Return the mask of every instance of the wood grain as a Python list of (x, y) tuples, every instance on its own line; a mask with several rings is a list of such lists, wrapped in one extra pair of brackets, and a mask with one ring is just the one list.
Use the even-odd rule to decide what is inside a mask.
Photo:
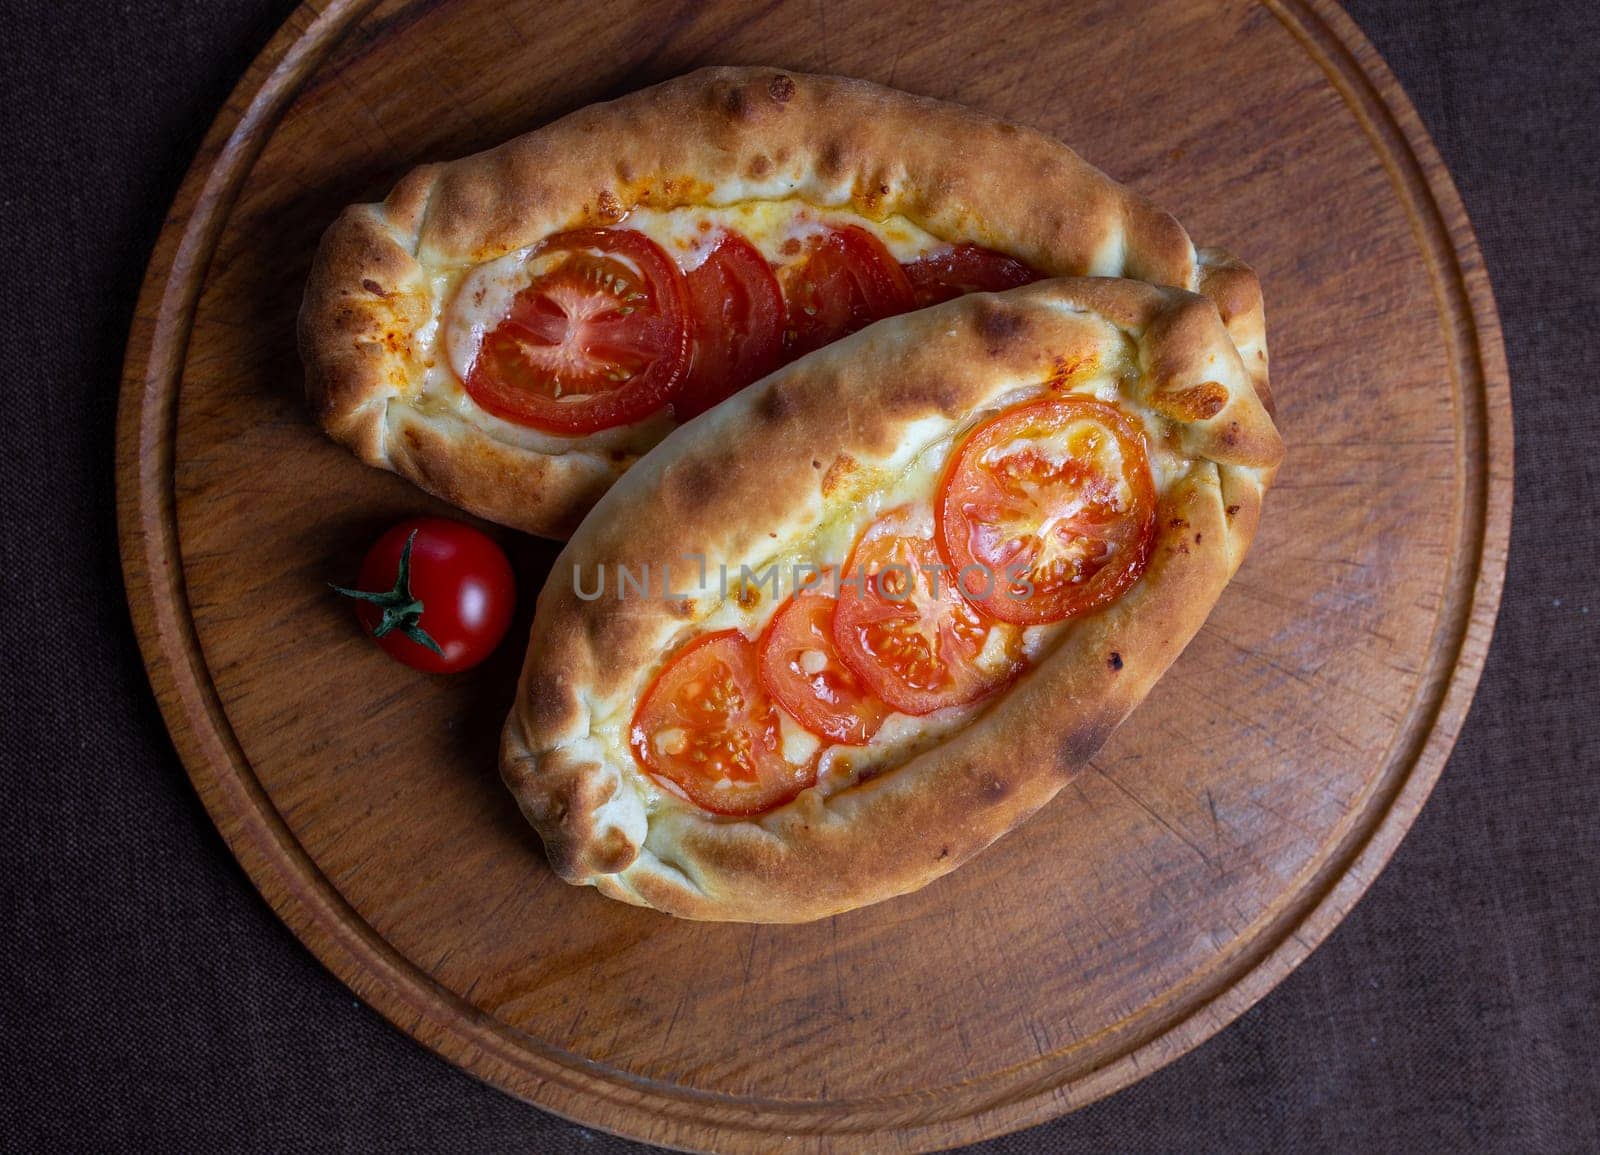
[[(1383, 866), (1437, 779), (1466, 711), (1488, 644), (1504, 569), (1511, 500), (1510, 391), (1491, 294), (1461, 202), (1417, 118), (1378, 55), (1332, 3), (1154, 0), (1133, 24), (1111, 0), (942, 7), (913, 4), (351, 2), (301, 8), (251, 67), (204, 143), (156, 247), (130, 338), (117, 444), (120, 521), (129, 602), (158, 699), (201, 799), (266, 899), (327, 966), (399, 1027), (484, 1080), (583, 1123), (662, 1143), (720, 1149), (907, 1150), (947, 1146), (1039, 1122), (1123, 1086), (1196, 1046), (1260, 998), (1333, 929)], [(1009, 115), (1054, 133), (1262, 272), (1287, 462), (1251, 557), (1194, 645), (1089, 770), (1038, 817), (969, 866), (915, 895), (806, 927), (685, 924), (559, 884), (495, 778), (494, 745), (521, 657), (514, 644), (471, 676), (435, 680), (397, 668), (363, 640), (323, 582), (352, 575), (363, 545), (392, 517), (441, 507), (394, 477), (366, 469), (315, 433), (303, 409), (291, 324), (315, 239), (344, 202), (375, 196), (412, 163), (467, 153), (589, 102), (714, 61), (849, 73)], [(500, 532), (531, 596), (552, 560), (553, 547)]]

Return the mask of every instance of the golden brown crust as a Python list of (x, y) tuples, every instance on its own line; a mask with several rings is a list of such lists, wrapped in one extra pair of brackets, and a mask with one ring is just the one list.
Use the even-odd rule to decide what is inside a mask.
[[(1049, 275), (1117, 275), (1205, 291), (1195, 249), (1178, 222), (1085, 163), (1064, 145), (1033, 130), (967, 109), (840, 77), (803, 75), (766, 68), (711, 68), (578, 112), (490, 151), (412, 172), (381, 205), (352, 206), (328, 229), (312, 271), (300, 319), (300, 342), (312, 408), (326, 431), (370, 464), (389, 469), (482, 516), (533, 532), (561, 536), (636, 457), (570, 441), (536, 448), (455, 416), (411, 405), (424, 366), (416, 332), (440, 306), (430, 295), (428, 270), (467, 266), (524, 248), (561, 229), (617, 222), (633, 208), (794, 197), (879, 218), (898, 213), (947, 241), (971, 241), (1017, 256)], [(668, 427), (643, 431), (641, 449)]]
[(1220, 249), (1204, 248), (1198, 251), (1199, 273), (1196, 291), (1212, 300), (1250, 375), (1258, 396), (1269, 416), (1275, 416), (1275, 406), (1269, 383), (1269, 356), (1267, 351), (1263, 294), (1254, 270)]
[[(970, 297), (880, 324), (779, 371), (671, 437), (610, 490), (568, 543), (540, 599), (518, 696), (504, 735), (501, 771), (563, 878), (686, 918), (802, 922), (918, 888), (981, 850), (1051, 798), (1140, 700), (1197, 631), (1249, 545), (1282, 445), (1214, 303), (1205, 297), (1126, 280), (1063, 279), (991, 296)], [(813, 788), (775, 811), (747, 821), (718, 818), (651, 786), (616, 736), (651, 676), (690, 635), (728, 622), (720, 594), (678, 598), (581, 598), (572, 577), (694, 555), (758, 569), (766, 558), (799, 556), (833, 516), (861, 518), (870, 493), (923, 446), (1063, 372), (1062, 365), (1082, 367), (1095, 382), (1117, 381), (1121, 405), (1148, 416), (1187, 460), (1163, 485), (1152, 564), (1132, 590), (1108, 608), (1075, 621), (1030, 671), (951, 736), (896, 767), (829, 795)], [(1165, 418), (1151, 399), (1192, 395), (1204, 402), (1185, 420)]]

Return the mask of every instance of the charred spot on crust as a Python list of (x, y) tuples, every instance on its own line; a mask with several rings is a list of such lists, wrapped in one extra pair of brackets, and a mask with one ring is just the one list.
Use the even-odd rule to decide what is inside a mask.
[(1220, 441), (1224, 446), (1233, 447), (1237, 445), (1240, 439), (1240, 428), (1237, 421), (1232, 421), (1220, 435)]
[(811, 464), (813, 469), (820, 469), (821, 465), (820, 460), (813, 458)]
[(1237, 515), (1241, 507), (1236, 504), (1226, 506), (1225, 512), (1228, 517), (1231, 518)]
[(1169, 522), (1170, 529), (1181, 529), (1187, 527), (1188, 523), (1183, 517), (1172, 517)]
[(1057, 749), (1057, 770), (1065, 776), (1073, 775), (1093, 758), (1115, 727), (1103, 719), (1095, 719), (1076, 728), (1063, 737)]
[(764, 154), (758, 154), (751, 158), (747, 166), (747, 175), (753, 179), (760, 179), (770, 174), (773, 169), (773, 162)]
[(755, 414), (762, 421), (775, 424), (783, 420), (792, 410), (791, 404), (781, 389), (768, 389), (760, 398), (755, 407)]
[(1107, 667), (1114, 672), (1122, 670), (1124, 666), (1124, 662), (1119, 652), (1112, 651), (1107, 660)]
[(991, 777), (983, 785), (983, 791), (986, 797), (993, 801), (998, 801), (1006, 797), (1011, 790), (1007, 783), (998, 778)]
[(937, 860), (942, 860), (950, 855), (950, 847), (946, 845), (941, 847), (940, 851), (937, 857)]
[(793, 80), (789, 76), (780, 73), (772, 78), (768, 88), (769, 95), (773, 101), (779, 104), (785, 104), (793, 98), (796, 92), (796, 86)]
[(715, 491), (719, 477), (719, 469), (707, 462), (690, 460), (669, 468), (662, 479), (661, 492), (671, 510), (677, 511), (697, 508), (704, 503), (706, 493)]
[(736, 86), (727, 91), (721, 101), (723, 110), (732, 120), (738, 121), (749, 120), (753, 116), (754, 110), (749, 94), (744, 88)]
[(843, 145), (836, 139), (828, 142), (823, 148), (818, 158), (817, 170), (822, 176), (830, 178), (839, 176), (846, 168), (846, 151)]
[[(889, 417), (912, 416), (921, 417), (931, 409), (951, 418), (955, 418), (970, 406), (970, 389), (966, 383), (944, 376), (931, 375), (918, 381), (896, 376), (878, 396), (884, 410)], [(885, 431), (874, 427), (873, 436), (883, 436)]]
[(668, 611), (676, 617), (688, 620), (693, 618), (695, 607), (693, 599), (685, 598), (683, 599), (672, 599), (667, 602)]
[(1026, 321), (1020, 313), (991, 305), (981, 309), (977, 318), (977, 327), (985, 342), (986, 350), (991, 357), (997, 357), (1006, 351), (1007, 347), (1013, 344), (1026, 326)]
[(1196, 545), (1200, 545), (1203, 539), (1203, 534), (1198, 531), (1195, 535), (1195, 541)]
[(371, 293), (377, 296), (386, 298), (391, 295), (375, 280), (371, 278), (363, 278), (361, 282), (362, 287)]

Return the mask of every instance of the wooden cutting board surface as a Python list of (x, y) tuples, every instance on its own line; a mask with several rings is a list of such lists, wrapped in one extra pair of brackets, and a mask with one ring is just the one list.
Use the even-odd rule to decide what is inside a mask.
[[(1133, 20), (1116, 0), (1008, 0), (992, 4), (335, 2), (296, 11), (247, 74), (209, 135), (160, 235), (130, 340), (119, 430), (119, 503), (129, 600), (156, 692), (185, 765), (229, 845), (278, 914), (355, 992), (415, 1038), (490, 1083), (583, 1123), (666, 1144), (722, 1149), (907, 1150), (946, 1146), (1043, 1121), (1125, 1085), (1196, 1046), (1264, 995), (1338, 923), (1391, 854), (1443, 767), (1484, 661), (1504, 569), (1511, 501), (1510, 395), (1494, 305), (1466, 215), (1428, 137), (1380, 58), (1333, 3), (1153, 0)], [(473, 675), (435, 680), (395, 666), (362, 638), (323, 582), (353, 577), (362, 549), (391, 518), (444, 507), (321, 438), (306, 418), (292, 324), (316, 238), (343, 204), (377, 197), (411, 164), (469, 153), (583, 105), (710, 63), (760, 63), (861, 76), (1012, 117), (1051, 132), (1259, 269), (1267, 297), (1274, 384), (1289, 455), (1249, 560), (1190, 649), (1100, 757), (1042, 813), (969, 866), (914, 895), (805, 927), (698, 925), (619, 905), (556, 881), (495, 775), (495, 744), (522, 654), (514, 642)], [(496, 530), (517, 563), (528, 614), (555, 547)]]

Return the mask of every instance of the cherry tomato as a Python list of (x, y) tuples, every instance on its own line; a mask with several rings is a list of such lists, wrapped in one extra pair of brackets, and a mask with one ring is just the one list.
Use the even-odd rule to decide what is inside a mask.
[(363, 560), (357, 590), (334, 586), (338, 593), (357, 600), (356, 614), (363, 627), (391, 657), (428, 673), (454, 673), (476, 666), (496, 648), (510, 626), (515, 600), (515, 582), (509, 562), (500, 547), (482, 532), (463, 524), (442, 518), (412, 518), (395, 525), (376, 541)]
[(959, 594), (933, 540), (932, 516), (905, 507), (887, 512), (865, 530), (855, 546), (840, 582), (833, 630), (838, 652), (879, 698), (898, 710), (915, 716), (980, 699), (1008, 684), (1022, 668), (1020, 631), (1011, 626), (987, 621)]
[(924, 307), (974, 292), (999, 292), (1041, 279), (1041, 274), (1015, 258), (977, 245), (962, 243), (942, 252), (927, 256), (903, 266), (915, 294), (917, 307)]
[(788, 274), (784, 286), (787, 308), (784, 342), (787, 358), (792, 359), (828, 344), (881, 319), (910, 311), (916, 303), (908, 276), (877, 238), (859, 226), (851, 225), (820, 234), (812, 240), (808, 257)]
[(686, 381), (672, 401), (677, 420), (685, 421), (710, 408), (776, 368), (781, 360), (784, 305), (777, 279), (759, 251), (739, 233), (725, 233), (702, 264), (685, 276), (693, 342), (693, 359)]
[(535, 247), (527, 261), (536, 271), (531, 283), (518, 293), (507, 316), (485, 338), (464, 384), (476, 403), (505, 419), (563, 435), (579, 435), (639, 420), (660, 408), (680, 385), (689, 365), (690, 338), (682, 275), (675, 263), (651, 240), (635, 230), (583, 228), (555, 235)]
[(784, 759), (779, 712), (760, 679), (755, 644), (737, 630), (726, 630), (697, 637), (676, 654), (654, 680), (637, 707), (630, 726), (630, 744), (637, 761), (648, 772), (670, 783), (701, 808), (724, 815), (752, 815), (787, 802), (816, 781), (816, 754), (801, 766)]
[(1061, 621), (1106, 605), (1128, 588), (1145, 569), (1154, 532), (1156, 496), (1143, 437), (1127, 417), (1110, 405), (1087, 397), (1056, 397), (1008, 410), (974, 429), (953, 455), (946, 469), (937, 506), (938, 536), (944, 559), (956, 573), (977, 566), (961, 590), (992, 619), (1024, 625)]
[(822, 587), (833, 580), (827, 576), (794, 594), (773, 616), (759, 643), (760, 670), (763, 682), (773, 697), (809, 731), (845, 745), (865, 745), (891, 710), (841, 658), (832, 635), (836, 597)]

